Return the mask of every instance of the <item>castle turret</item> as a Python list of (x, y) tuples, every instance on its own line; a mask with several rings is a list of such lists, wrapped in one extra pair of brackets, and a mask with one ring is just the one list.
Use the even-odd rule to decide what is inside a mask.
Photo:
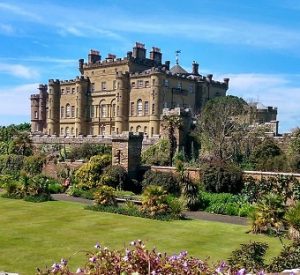
[(158, 75), (157, 73), (152, 75), (151, 76), (152, 90), (150, 98), (150, 136), (156, 135), (159, 134), (160, 128), (160, 113), (159, 98), (159, 94), (160, 80)]
[(60, 82), (61, 81), (57, 80), (50, 79), (48, 85), (49, 89), (48, 102), (48, 113), (47, 124), (48, 134), (53, 135), (59, 135), (60, 133), (59, 122), (60, 124)]
[(86, 124), (88, 113), (88, 108), (86, 108), (88, 101), (88, 92), (89, 80), (87, 79), (82, 76), (76, 78), (76, 104), (75, 109), (76, 107), (75, 120), (75, 132), (76, 136), (81, 135), (81, 134), (86, 135), (88, 131)]
[(116, 76), (117, 81), (116, 100), (116, 104), (117, 110), (115, 120), (115, 125), (116, 133), (121, 133), (124, 131), (128, 131), (128, 116), (129, 112), (128, 108), (129, 92), (129, 73), (124, 73), (118, 72)]

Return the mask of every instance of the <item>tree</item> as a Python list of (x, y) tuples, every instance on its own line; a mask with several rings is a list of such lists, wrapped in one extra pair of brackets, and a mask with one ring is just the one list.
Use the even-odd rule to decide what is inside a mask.
[(195, 131), (196, 136), (200, 139), (202, 154), (206, 154), (211, 157), (223, 160), (233, 159), (238, 154), (240, 154), (241, 149), (240, 142), (242, 137), (244, 136), (248, 129), (248, 122), (247, 114), (249, 109), (247, 104), (243, 99), (233, 96), (227, 96), (223, 97), (219, 97), (209, 100), (205, 106), (203, 111), (198, 119)]
[(12, 153), (25, 156), (30, 156), (32, 153), (32, 142), (31, 140), (28, 132), (16, 132), (18, 133), (14, 136), (13, 141), (10, 145), (10, 153)]

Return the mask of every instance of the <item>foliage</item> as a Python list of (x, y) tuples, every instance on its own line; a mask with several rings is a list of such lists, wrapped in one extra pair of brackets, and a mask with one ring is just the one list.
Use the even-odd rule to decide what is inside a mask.
[(66, 156), (64, 156), (68, 159), (84, 159), (89, 160), (91, 157), (96, 155), (111, 154), (111, 146), (109, 146), (101, 144), (97, 144), (83, 143), (82, 145), (71, 147), (73, 148), (70, 148), (69, 152), (66, 152)]
[(141, 158), (142, 163), (148, 165), (158, 165), (163, 166), (168, 165), (170, 164), (169, 160), (170, 150), (170, 143), (169, 141), (165, 139), (161, 139), (155, 144), (150, 146), (146, 149), (142, 151)]
[[(158, 252), (154, 249), (147, 249), (141, 240), (130, 242), (131, 248), (127, 248), (124, 250), (112, 250), (105, 247), (101, 247), (98, 243), (95, 245), (96, 251), (86, 253), (86, 263), (84, 268), (78, 268), (76, 273), (85, 274), (138, 274), (142, 275), (153, 274), (159, 274), (163, 275), (170, 274), (201, 274), (206, 275), (215, 273), (216, 267), (220, 270), (219, 274), (225, 274), (228, 270), (228, 266), (223, 263), (218, 267), (209, 266), (207, 262), (193, 257), (189, 257), (186, 250), (168, 257), (167, 253), (162, 253)], [(38, 275), (53, 274), (71, 274), (69, 269), (67, 260), (62, 259), (60, 263), (54, 263), (50, 269), (41, 271), (42, 270), (38, 269)]]
[(101, 176), (100, 183), (103, 185), (107, 185), (120, 190), (123, 190), (126, 185), (127, 187), (127, 181), (129, 181), (128, 174), (125, 169), (125, 168), (119, 165), (113, 165), (115, 166), (110, 166), (105, 169), (103, 175)]
[(199, 188), (197, 184), (189, 180), (184, 180), (182, 184), (182, 194), (185, 199), (187, 208), (192, 211), (195, 211), (199, 209), (199, 198), (198, 196)]
[(32, 155), (32, 143), (28, 132), (17, 132), (9, 146), (9, 153), (11, 154), (15, 154), (24, 156), (28, 156)]
[(278, 175), (275, 177), (263, 178), (257, 182), (253, 177), (249, 177), (244, 180), (244, 187), (242, 193), (248, 198), (249, 202), (256, 202), (264, 196), (270, 192), (273, 192), (282, 195), (285, 203), (289, 199), (297, 199), (300, 194), (300, 184), (298, 180), (293, 176), (288, 176)]
[(179, 195), (180, 193), (180, 184), (177, 178), (172, 173), (162, 172), (149, 170), (144, 174), (144, 178), (142, 182), (143, 189), (145, 189), (147, 186), (152, 185), (162, 186), (167, 192), (175, 195)]
[(161, 215), (168, 213), (170, 210), (167, 200), (167, 193), (164, 189), (163, 187), (155, 185), (148, 185), (144, 190), (143, 194), (142, 195), (142, 211), (143, 211), (149, 214), (150, 216)]
[(285, 212), (284, 200), (281, 196), (273, 193), (270, 193), (262, 197), (255, 206), (254, 211), (250, 215), (252, 226), (252, 233), (274, 233), (278, 234), (283, 230), (284, 226), (284, 221), (283, 219)]
[(269, 246), (265, 243), (257, 242), (252, 242), (245, 244), (241, 244), (241, 247), (238, 249), (233, 251), (231, 255), (228, 260), (229, 266), (230, 264), (231, 270), (237, 271), (242, 269), (242, 268), (246, 269), (248, 273), (250, 272), (254, 272), (256, 273), (262, 271), (265, 266), (264, 263), (264, 257), (266, 252)]
[(247, 201), (245, 197), (240, 195), (235, 195), (227, 193), (217, 193), (219, 194), (205, 192), (200, 190), (199, 195), (199, 205), (201, 210), (217, 214), (230, 215), (235, 216), (239, 216), (243, 217), (248, 216), (253, 209), (253, 206), (249, 203)]
[(21, 170), (23, 166), (23, 163), (24, 157), (20, 155), (9, 154), (11, 155), (0, 155), (0, 174), (5, 174), (17, 176), (19, 175)]
[(291, 244), (283, 247), (282, 251), (281, 251), (279, 256), (275, 257), (271, 262), (267, 268), (270, 272), (281, 272), (286, 269), (292, 269), (300, 266), (300, 244), (299, 242), (295, 242)]
[(40, 155), (32, 155), (34, 156), (29, 156), (24, 158), (23, 170), (27, 173), (32, 176), (38, 174), (39, 174), (42, 172), (43, 166), (45, 162), (45, 157), (44, 157)]
[(206, 191), (210, 192), (219, 193), (232, 193), (234, 194), (239, 192), (242, 188), (243, 183), (242, 182), (242, 172), (239, 167), (231, 163), (217, 162), (213, 162), (209, 163), (203, 164), (202, 169), (203, 173), (202, 177), (202, 181), (204, 185)]
[(288, 209), (285, 215), (285, 219), (287, 222), (289, 226), (289, 236), (291, 239), (300, 241), (300, 202), (298, 201), (296, 205)]
[(223, 97), (219, 97), (209, 100), (206, 104), (196, 124), (195, 135), (199, 138), (201, 145), (201, 153), (203, 156), (207, 155), (215, 159), (227, 160), (236, 158), (236, 154), (240, 154), (240, 144), (242, 140), (241, 137), (244, 136), (247, 130), (246, 116), (248, 109), (248, 105), (243, 99), (233, 96), (225, 96)]
[(96, 187), (100, 185), (100, 179), (104, 169), (106, 167), (111, 164), (111, 155), (96, 155), (98, 156), (93, 156), (88, 163), (83, 164), (75, 173), (75, 179), (78, 184), (78, 186), (84, 189), (88, 189)]
[(104, 185), (100, 187), (99, 187), (95, 193), (94, 194), (94, 199), (96, 204), (99, 205), (105, 206), (116, 205), (116, 198), (114, 193), (115, 189), (109, 186)]

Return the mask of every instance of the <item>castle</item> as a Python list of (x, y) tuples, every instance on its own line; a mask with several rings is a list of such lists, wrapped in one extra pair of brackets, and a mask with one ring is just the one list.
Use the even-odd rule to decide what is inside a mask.
[(31, 95), (31, 118), (32, 132), (50, 135), (75, 137), (88, 135), (97, 136), (107, 136), (125, 131), (142, 132), (148, 137), (159, 136), (163, 131), (162, 123), (163, 113), (176, 109), (183, 112), (188, 112), (192, 118), (198, 114), (209, 99), (219, 96), (225, 96), (230, 79), (226, 78), (221, 82), (214, 80), (212, 73), (205, 76), (199, 75), (199, 66), (197, 62), (192, 63), (191, 73), (179, 66), (178, 57), (174, 66), (170, 69), (170, 61), (162, 62), (162, 54), (159, 48), (153, 47), (149, 58), (146, 57), (146, 50), (145, 45), (137, 42), (132, 51), (127, 52), (127, 56), (123, 58), (118, 58), (111, 53), (103, 60), (99, 51), (91, 50), (88, 56), (88, 61), (84, 63), (84, 59), (79, 59), (79, 67), (80, 75), (71, 80), (49, 80), (48, 85), (39, 84), (39, 94)]

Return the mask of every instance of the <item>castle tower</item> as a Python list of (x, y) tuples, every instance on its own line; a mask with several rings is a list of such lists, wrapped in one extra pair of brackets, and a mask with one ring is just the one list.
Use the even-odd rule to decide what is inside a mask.
[(40, 84), (38, 90), (39, 88), (40, 93), (39, 94), (39, 117), (40, 121), (39, 126), (39, 131), (44, 132), (46, 131), (47, 121), (47, 115), (46, 108), (48, 96), (47, 89), (47, 85), (44, 85)]
[(49, 89), (48, 104), (48, 115), (47, 122), (48, 134), (53, 135), (59, 135), (60, 131), (59, 125), (60, 121), (60, 82), (61, 81), (57, 80), (50, 79), (48, 85)]
[(152, 89), (150, 97), (150, 136), (156, 135), (159, 134), (160, 128), (160, 118), (159, 93), (160, 81), (159, 77), (159, 73), (156, 73), (151, 76)]
[(117, 81), (116, 100), (116, 104), (117, 110), (115, 120), (115, 128), (117, 133), (121, 133), (124, 131), (128, 131), (128, 118), (129, 112), (128, 108), (129, 108), (128, 104), (129, 96), (129, 74), (128, 72), (124, 73), (118, 72), (116, 76)]
[(87, 115), (88, 107), (87, 109), (88, 99), (88, 94), (89, 80), (87, 79), (82, 76), (76, 78), (76, 102), (75, 109), (76, 107), (75, 120), (75, 135), (77, 136), (83, 134), (87, 134), (87, 126), (88, 128), (87, 121)]

